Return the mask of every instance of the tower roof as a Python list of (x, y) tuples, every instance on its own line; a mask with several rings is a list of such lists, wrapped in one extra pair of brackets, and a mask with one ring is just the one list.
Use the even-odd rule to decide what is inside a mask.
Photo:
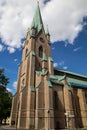
[(37, 5), (33, 19), (32, 23), (31, 28), (35, 28), (36, 30), (36, 34), (38, 34), (41, 30), (44, 31), (43, 21), (42, 20), (41, 14), (39, 6), (39, 2), (38, 1)]

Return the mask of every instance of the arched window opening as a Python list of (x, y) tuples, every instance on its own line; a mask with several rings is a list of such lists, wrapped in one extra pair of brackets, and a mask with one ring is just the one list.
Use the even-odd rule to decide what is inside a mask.
[(85, 91), (85, 95), (86, 105), (87, 103), (87, 91)]
[(56, 121), (55, 124), (55, 129), (61, 128), (60, 127), (60, 125), (59, 121)]
[(43, 58), (42, 57), (43, 55), (43, 49), (41, 45), (39, 48), (39, 57)]
[(58, 95), (56, 91), (54, 91), (54, 109), (58, 109)]

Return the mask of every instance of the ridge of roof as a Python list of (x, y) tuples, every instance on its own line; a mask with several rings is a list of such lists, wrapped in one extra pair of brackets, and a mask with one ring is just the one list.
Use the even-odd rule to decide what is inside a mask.
[(68, 71), (62, 69), (54, 68), (57, 72), (58, 71), (70, 74), (81, 77), (86, 78), (87, 78), (87, 76), (79, 74), (74, 72)]
[(50, 78), (51, 82), (62, 85), (65, 85), (60, 81), (63, 80), (65, 77), (67, 82), (66, 86), (67, 84), (69, 89), (69, 86), (75, 86), (77, 89), (77, 87), (80, 88), (87, 88), (87, 81), (85, 81), (73, 78), (67, 77), (65, 76), (67, 75), (62, 76), (58, 75), (50, 75)]
[(83, 81), (82, 79), (82, 81), (78, 79), (67, 77), (67, 81), (69, 85), (75, 86), (81, 88), (87, 88), (87, 81)]

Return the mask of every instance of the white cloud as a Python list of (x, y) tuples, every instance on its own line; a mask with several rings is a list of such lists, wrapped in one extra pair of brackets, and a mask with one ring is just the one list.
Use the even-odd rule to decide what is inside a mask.
[(55, 50), (55, 47), (52, 47), (52, 50)]
[(0, 46), (0, 52), (4, 50), (4, 47), (1, 43)]
[(67, 47), (68, 43), (66, 39), (65, 43), (65, 47)]
[(11, 54), (15, 52), (15, 48), (11, 47), (8, 47), (7, 49), (9, 52)]
[(63, 66), (64, 65), (64, 61), (60, 61), (59, 64), (59, 66)]
[(66, 66), (64, 66), (63, 69), (65, 69), (65, 70), (69, 68)]
[[(60, 40), (58, 41), (69, 41), (72, 45), (74, 40), (78, 35), (78, 33), (82, 30), (83, 26), (82, 24), (84, 15), (85, 16), (87, 16), (87, 0), (52, 0), (47, 3), (45, 7), (43, 3), (44, 0), (42, 0), (41, 2), (40, 0), (40, 5), (41, 11), (43, 18), (44, 23), (49, 25), (49, 29), (51, 36), (52, 43), (53, 42)], [(36, 2), (32, 0), (1, 0), (0, 3), (0, 37), (2, 40), (8, 47), (16, 49), (21, 47), (21, 38), (23, 38), (25, 36), (27, 28), (30, 27), (34, 13), (36, 4)], [(11, 52), (10, 50), (9, 52)]]
[(63, 60), (58, 63), (59, 67), (61, 67), (66, 70), (67, 68), (68, 70), (68, 66), (66, 66), (64, 61)]
[(17, 81), (13, 82), (13, 86), (16, 90), (17, 88)]
[(18, 59), (14, 59), (15, 63), (17, 60)]
[(6, 89), (10, 92), (12, 92), (12, 89), (8, 88)]
[(57, 65), (59, 64), (55, 62), (53, 65), (55, 67), (59, 66)]
[(74, 52), (76, 52), (82, 48), (80, 47), (73, 49)]
[(44, 18), (47, 23), (48, 23), (50, 32), (51, 32), (52, 37), (52, 41), (62, 40), (65, 41), (67, 40), (68, 41), (71, 43), (73, 43), (74, 39), (78, 36), (78, 34), (82, 29), (83, 25), (82, 24), (84, 15), (85, 16), (87, 16), (87, 0), (53, 0), (51, 1), (47, 4), (47, 5), (44, 10)]

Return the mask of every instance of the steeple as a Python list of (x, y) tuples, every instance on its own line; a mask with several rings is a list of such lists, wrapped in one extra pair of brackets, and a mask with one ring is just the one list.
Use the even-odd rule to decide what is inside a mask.
[(36, 30), (35, 34), (38, 35), (38, 34), (41, 30), (44, 31), (44, 28), (42, 19), (39, 5), (39, 2), (37, 2), (37, 6), (35, 12), (32, 23), (31, 28), (34, 28)]

